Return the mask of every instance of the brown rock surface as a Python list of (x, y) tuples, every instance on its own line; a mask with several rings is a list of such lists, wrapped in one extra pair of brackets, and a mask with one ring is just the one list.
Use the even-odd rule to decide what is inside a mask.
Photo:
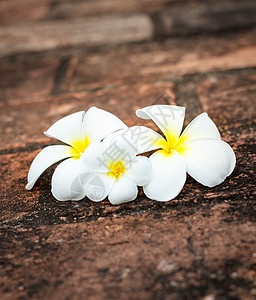
[(6, 56), (10, 54), (16, 54), (24, 52), (33, 52), (69, 47), (83, 46), (90, 47), (100, 46), (112, 44), (121, 44), (147, 40), (151, 39), (153, 32), (153, 27), (150, 18), (146, 15), (139, 14), (135, 15), (122, 17), (116, 16), (110, 18), (106, 16), (100, 20), (95, 19), (87, 20), (74, 20), (67, 22), (53, 21), (41, 22), (32, 26), (28, 23), (20, 24), (19, 26), (11, 25), (0, 28), (0, 37), (1, 41), (0, 48), (0, 56)]
[(174, 96), (172, 92), (173, 86), (172, 82), (162, 82), (157, 83), (128, 86), (124, 86), (114, 89), (105, 89), (94, 92), (81, 92), (64, 94), (57, 96), (53, 96), (46, 98), (35, 98), (23, 100), (18, 105), (14, 104), (6, 105), (0, 110), (1, 122), (1, 126), (0, 131), (2, 138), (0, 142), (0, 149), (4, 149), (16, 147), (24, 147), (24, 145), (31, 143), (40, 142), (40, 143), (49, 141), (49, 138), (43, 135), (43, 132), (47, 130), (54, 122), (68, 114), (83, 110), (87, 110), (89, 107), (94, 106), (105, 109), (119, 116), (127, 125), (131, 126), (138, 123), (146, 123), (139, 120), (135, 115), (136, 109), (153, 104), (158, 99), (164, 103), (175, 103), (172, 97)]
[(32, 158), (37, 152), (25, 152), (14, 154), (2, 155), (1, 174), (4, 174), (3, 181), (1, 207), (3, 215), (1, 230), (1, 287), (6, 299), (18, 299), (23, 296), (43, 299), (46, 295), (52, 299), (61, 295), (67, 298), (77, 299), (85, 293), (89, 299), (116, 298), (120, 296), (125, 299), (138, 297), (144, 299), (153, 297), (161, 298), (171, 294), (174, 299), (186, 298), (190, 295), (194, 299), (210, 294), (220, 297), (248, 297), (252, 300), (255, 287), (255, 265), (256, 261), (255, 244), (255, 214), (253, 210), (254, 203), (253, 192), (248, 187), (253, 185), (251, 165), (256, 162), (248, 141), (248, 136), (242, 133), (233, 144), (238, 160), (237, 167), (232, 176), (221, 185), (213, 189), (206, 188), (189, 179), (182, 193), (173, 201), (166, 203), (158, 203), (147, 199), (141, 194), (135, 202), (112, 207), (106, 200), (100, 203), (93, 203), (85, 199), (79, 202), (57, 202), (50, 194), (50, 178), (52, 170), (47, 171), (32, 192), (25, 191), (26, 171)]
[(249, 75), (245, 76), (235, 76), (224, 78), (216, 78), (214, 75), (198, 84), (198, 92), (199, 98), (202, 104), (203, 110), (209, 112), (214, 120), (218, 120), (219, 125), (226, 125), (232, 123), (232, 127), (237, 126), (242, 126), (246, 124), (250, 124), (255, 121), (256, 113), (255, 99), (256, 87), (256, 75)]
[(17, 5), (17, 1), (15, 0), (2, 0), (0, 3), (0, 12), (1, 16), (0, 20), (0, 24), (3, 24), (18, 23), (22, 21), (29, 21), (38, 20), (44, 18), (49, 8), (51, 1), (49, 0), (43, 0), (39, 1), (35, 0), (23, 0), (21, 4)]
[(27, 100), (35, 97), (46, 96), (52, 92), (54, 85), (55, 75), (60, 64), (58, 60), (51, 60), (29, 63), (24, 63), (6, 64), (0, 67), (0, 93), (1, 101), (0, 106), (3, 106), (4, 103), (8, 103), (15, 104), (21, 102), (26, 102)]
[[(0, 4), (0, 33), (1, 37), (0, 82), (0, 294), (0, 300), (53, 299), (152, 299), (256, 300), (256, 269), (255, 150), (256, 39), (253, 15), (256, 6), (253, 1), (220, 1), (215, 0), (157, 1), (153, 0), (129, 1), (109, 0), (71, 1), (3, 0)], [(106, 200), (97, 204), (85, 199), (78, 202), (58, 202), (50, 193), (51, 177), (55, 166), (50, 167), (40, 178), (31, 192), (25, 190), (27, 173), (32, 160), (43, 147), (57, 142), (44, 137), (43, 133), (53, 122), (68, 114), (94, 105), (113, 112), (129, 125), (144, 124), (156, 129), (153, 123), (139, 120), (134, 113), (137, 108), (157, 103), (185, 105), (187, 109), (186, 124), (200, 112), (207, 111), (220, 129), (223, 139), (231, 145), (236, 153), (237, 163), (235, 170), (222, 184), (213, 188), (204, 187), (189, 177), (181, 193), (172, 201), (161, 203), (147, 199), (140, 188), (138, 199), (130, 203), (113, 206)], [(98, 29), (84, 37), (90, 22)], [(106, 25), (119, 23), (113, 35)], [(146, 27), (141, 26), (139, 15), (146, 19)], [(148, 23), (152, 25), (149, 34), (145, 39)], [(91, 48), (89, 40), (101, 47)], [(93, 24), (88, 18), (93, 16)]]
[(186, 39), (178, 40), (168, 40), (163, 43), (144, 44), (132, 47), (122, 47), (122, 48), (105, 52), (103, 56), (102, 53), (85, 54), (71, 61), (69, 75), (64, 85), (64, 90), (79, 90), (87, 88), (98, 88), (103, 85), (108, 86), (114, 86), (122, 84), (133, 83), (139, 80), (149, 81), (175, 79), (179, 76), (216, 71), (220, 71), (253, 67), (256, 65), (256, 60), (255, 56), (256, 48), (256, 43), (255, 32), (248, 34), (236, 34), (229, 36), (206, 38), (208, 39), (191, 37)]

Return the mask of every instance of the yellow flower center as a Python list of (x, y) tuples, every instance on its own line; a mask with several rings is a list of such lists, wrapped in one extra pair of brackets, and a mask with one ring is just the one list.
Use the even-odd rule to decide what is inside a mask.
[(122, 161), (118, 161), (114, 163), (110, 163), (109, 170), (110, 168), (110, 172), (108, 172), (108, 175), (115, 178), (115, 179), (119, 179), (121, 176), (121, 175), (125, 173), (125, 167)]
[(72, 158), (77, 159), (79, 159), (80, 158), (82, 153), (84, 153), (85, 149), (89, 146), (90, 142), (87, 136), (82, 140), (76, 139), (71, 143), (72, 145), (70, 152), (72, 156)]
[(164, 154), (167, 155), (171, 155), (173, 152), (173, 150), (177, 151), (180, 154), (184, 151), (186, 147), (182, 145), (188, 138), (186, 135), (183, 135), (179, 137), (176, 137), (169, 132), (166, 132), (165, 137), (166, 135), (166, 140), (160, 142), (158, 146), (162, 149)]

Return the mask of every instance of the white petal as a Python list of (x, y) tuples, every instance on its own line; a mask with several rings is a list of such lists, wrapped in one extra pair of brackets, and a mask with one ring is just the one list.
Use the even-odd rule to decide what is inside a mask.
[(152, 119), (165, 135), (170, 137), (170, 136), (174, 139), (178, 139), (179, 136), (181, 132), (184, 120), (185, 114), (185, 107), (169, 105), (152, 105), (136, 111), (136, 115), (141, 118), (144, 119)]
[(223, 182), (227, 176), (231, 174), (234, 169), (236, 161), (235, 155), (233, 150), (228, 144), (223, 141), (216, 139), (199, 139), (197, 140), (190, 141), (182, 145), (183, 151), (180, 152), (184, 160), (186, 165), (187, 171), (192, 177), (200, 183), (207, 186), (212, 187), (217, 185)]
[(94, 172), (108, 172), (109, 170), (109, 166), (108, 161), (105, 154), (107, 153), (108, 149), (107, 145), (101, 142), (94, 142), (89, 145), (84, 152), (81, 157), (84, 163), (88, 169)]
[(105, 139), (104, 140), (105, 143), (112, 141), (118, 136), (122, 138), (127, 145), (127, 147), (134, 147), (136, 150), (138, 154), (146, 152), (160, 148), (159, 144), (160, 145), (162, 145), (165, 141), (165, 139), (159, 134), (155, 131), (151, 129), (144, 126), (133, 126), (128, 128), (120, 130), (110, 135)]
[(88, 173), (84, 186), (84, 189), (86, 192), (87, 197), (91, 200), (96, 202), (101, 201), (106, 198), (112, 188), (115, 181), (115, 179), (105, 173)]
[(85, 178), (85, 174), (89, 171), (85, 167), (83, 163), (81, 162), (81, 158), (77, 160), (71, 158), (64, 161), (58, 165), (53, 174), (52, 179), (52, 193), (54, 197), (58, 200), (62, 201), (71, 200), (80, 200), (84, 198), (86, 194), (83, 188)]
[(119, 204), (131, 201), (137, 198), (138, 190), (136, 184), (129, 178), (125, 176), (123, 176), (116, 180), (109, 194), (108, 198), (111, 204)]
[(186, 170), (185, 165), (181, 156), (177, 152), (173, 151), (171, 155), (167, 155), (161, 150), (160, 150), (151, 155), (150, 160), (152, 164), (152, 177), (148, 185), (143, 187), (144, 192), (148, 198), (155, 200), (162, 201), (168, 201), (176, 197), (180, 192), (185, 183), (186, 179)]
[(152, 175), (152, 167), (151, 162), (147, 157), (143, 156), (139, 156), (134, 159), (129, 162), (128, 161), (127, 168), (128, 166), (126, 173), (125, 171), (125, 176), (129, 177), (130, 178), (139, 186), (143, 186), (149, 183), (150, 180)]
[(97, 107), (91, 107), (86, 113), (84, 118), (83, 127), (83, 137), (89, 137), (89, 140), (93, 142), (99, 142), (105, 137), (111, 133), (115, 131), (120, 129), (127, 128), (127, 126), (117, 117), (113, 114), (104, 110), (96, 108)]
[(91, 171), (98, 172), (109, 172), (110, 164), (121, 160), (124, 164), (136, 157), (137, 152), (135, 147), (131, 147), (126, 144), (125, 140), (117, 136), (116, 139), (112, 140), (111, 143), (97, 142), (90, 144), (85, 151), (82, 156), (83, 160), (86, 165)]
[(52, 145), (54, 146), (49, 146), (44, 148), (35, 158), (32, 163), (29, 170), (27, 179), (28, 183), (25, 188), (29, 190), (32, 189), (35, 183), (42, 173), (49, 167), (55, 163), (66, 158), (71, 156), (70, 152), (71, 148), (70, 146), (62, 145)]
[[(127, 143), (127, 139), (126, 141), (122, 136), (118, 135), (119, 136), (115, 136), (107, 146), (107, 151), (106, 158), (108, 155), (112, 162), (118, 161), (122, 161), (125, 163), (135, 158), (138, 153), (138, 151), (136, 145), (132, 143)], [(104, 140), (103, 143), (105, 143)]]
[(63, 118), (59, 120), (50, 127), (45, 133), (46, 136), (58, 139), (59, 140), (70, 145), (72, 145), (72, 143), (82, 139), (82, 124), (85, 113), (84, 111), (79, 111), (81, 112), (74, 113)]
[(179, 143), (188, 141), (201, 138), (205, 138), (220, 139), (220, 134), (215, 124), (209, 117), (207, 113), (202, 113), (189, 123), (189, 124), (185, 129), (181, 136), (181, 140)]

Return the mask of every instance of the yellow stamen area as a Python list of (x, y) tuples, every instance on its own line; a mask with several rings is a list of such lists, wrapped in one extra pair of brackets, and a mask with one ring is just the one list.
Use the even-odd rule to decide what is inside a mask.
[(118, 161), (114, 163), (110, 163), (109, 167), (110, 171), (109, 173), (108, 171), (108, 175), (115, 178), (115, 179), (119, 179), (122, 175), (123, 174), (125, 173), (125, 167), (123, 162), (122, 161)]
[(88, 137), (86, 137), (82, 140), (77, 139), (71, 142), (72, 146), (70, 152), (72, 156), (72, 158), (77, 159), (79, 159), (80, 158), (82, 153), (84, 153), (85, 149), (89, 146), (90, 142)]
[(185, 134), (179, 137), (178, 137), (170, 131), (166, 132), (165, 131), (166, 140), (164, 141), (160, 141), (162, 142), (157, 144), (159, 145), (155, 145), (162, 149), (164, 154), (167, 155), (171, 155), (173, 152), (173, 150), (177, 151), (180, 155), (186, 149), (186, 145), (182, 145), (187, 141), (188, 137)]

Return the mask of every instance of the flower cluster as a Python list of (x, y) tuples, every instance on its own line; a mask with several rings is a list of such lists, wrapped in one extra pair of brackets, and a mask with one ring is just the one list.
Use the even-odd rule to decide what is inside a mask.
[[(66, 145), (54, 145), (44, 148), (35, 158), (28, 173), (28, 182), (26, 186), (28, 190), (32, 189), (39, 176), (50, 166), (60, 161), (52, 176), (52, 194), (59, 201), (72, 200), (80, 200), (86, 197), (93, 201), (101, 201), (107, 197), (112, 204), (118, 204), (131, 201), (137, 198), (138, 186), (142, 186), (145, 194), (148, 198), (159, 201), (168, 201), (174, 198), (179, 194), (185, 183), (187, 173), (197, 181), (205, 186), (212, 187), (221, 183), (231, 174), (234, 169), (236, 161), (235, 155), (231, 147), (225, 142), (221, 140), (220, 133), (214, 123), (205, 112), (197, 116), (181, 134), (185, 115), (185, 107), (166, 105), (152, 105), (136, 111), (138, 117), (144, 119), (151, 119), (161, 131), (162, 135), (151, 129), (144, 126), (127, 127), (121, 120), (109, 112), (93, 107), (86, 112), (82, 111), (66, 116), (55, 123), (44, 133), (49, 137), (57, 139)], [(140, 155), (150, 151), (154, 152), (150, 156)]]

